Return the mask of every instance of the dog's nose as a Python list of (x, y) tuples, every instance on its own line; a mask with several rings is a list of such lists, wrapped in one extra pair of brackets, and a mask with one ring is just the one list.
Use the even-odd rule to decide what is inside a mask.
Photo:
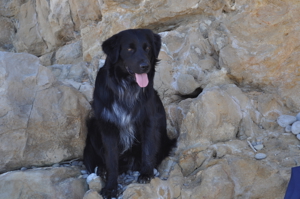
[(144, 62), (140, 64), (140, 68), (143, 70), (147, 70), (149, 66), (149, 64), (145, 62)]

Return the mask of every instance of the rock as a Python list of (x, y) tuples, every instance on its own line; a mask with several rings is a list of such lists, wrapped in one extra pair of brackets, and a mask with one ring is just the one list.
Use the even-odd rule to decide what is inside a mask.
[(194, 184), (193, 188), (189, 189), (183, 189), (182, 192), (182, 198), (189, 199), (196, 198), (207, 199), (220, 198), (229, 199), (234, 198), (234, 184), (231, 180), (227, 173), (229, 171), (229, 167), (225, 165), (215, 165), (210, 167), (204, 171), (200, 174), (202, 180), (201, 185), (202, 186), (195, 186)]
[(259, 145), (255, 145), (254, 147), (256, 150), (260, 150), (264, 148), (265, 147), (261, 144), (257, 144)]
[[(243, 195), (247, 192), (250, 198), (263, 198), (270, 199), (275, 198), (277, 199), (284, 198), (286, 188), (286, 184), (289, 179), (285, 179), (279, 174), (277, 169), (272, 169), (268, 166), (263, 164), (259, 161), (247, 158), (246, 157), (242, 159), (234, 156), (227, 157), (228, 162), (223, 162), (223, 164), (228, 164), (231, 172), (227, 173), (230, 178), (235, 180), (233, 181), (235, 186), (235, 197), (231, 197), (234, 198), (240, 196), (238, 195)], [(265, 191), (266, 187), (270, 187), (270, 191)]]
[(56, 163), (51, 166), (53, 167), (57, 167), (61, 166), (57, 163)]
[(287, 133), (291, 132), (292, 125), (291, 127), (291, 125), (287, 125), (285, 128), (285, 132), (287, 132)]
[(278, 117), (277, 121), (280, 126), (285, 128), (287, 125), (290, 125), (296, 121), (296, 117), (288, 115), (282, 115)]
[(179, 148), (183, 148), (197, 144), (202, 139), (206, 139), (214, 143), (219, 142), (223, 142), (228, 141), (235, 138), (237, 134), (237, 128), (241, 121), (243, 116), (240, 107), (236, 101), (234, 97), (229, 94), (230, 87), (238, 90), (238, 88), (234, 86), (229, 85), (222, 87), (215, 87), (208, 89), (204, 89), (202, 93), (198, 97), (194, 99), (186, 116), (183, 120), (180, 138), (182, 138), (178, 146)]
[(300, 133), (300, 121), (296, 121), (298, 122), (294, 122), (292, 125), (291, 129), (292, 133), (296, 135)]
[(179, 197), (181, 192), (180, 189), (180, 185), (181, 187), (183, 181), (183, 177), (181, 173), (180, 174), (180, 169), (177, 164), (171, 173), (169, 178), (166, 182), (158, 178), (155, 178), (150, 181), (150, 184), (130, 184), (127, 188), (123, 194), (123, 199), (135, 198), (140, 199), (146, 199), (167, 198), (175, 198)]
[(180, 156), (179, 162), (179, 166), (181, 167), (182, 172), (184, 176), (187, 176), (192, 173), (196, 169), (200, 167), (209, 156), (209, 154), (203, 150), (207, 148), (201, 147), (195, 147), (182, 152), (182, 153)]
[(58, 49), (55, 55), (55, 59), (54, 64), (75, 64), (82, 61), (82, 43), (81, 41), (77, 41), (77, 42), (72, 43), (64, 46)]
[(24, 171), (28, 169), (25, 167), (23, 167), (19, 170)]
[[(280, 115), (300, 112), (299, 83), (299, 19), (299, 1), (232, 1), (228, 0), (202, 1), (191, 0), (184, 2), (167, 0), (162, 2), (157, 0), (149, 1), (92, 0), (32, 1), (5, 0), (0, 2), (0, 27), (6, 27), (0, 30), (0, 51), (27, 52), (39, 56), (39, 60), (35, 57), (22, 54), (0, 54), (0, 172), (25, 167), (51, 165), (66, 159), (80, 158), (84, 147), (85, 131), (84, 118), (90, 106), (87, 102), (92, 100), (93, 87), (97, 71), (104, 63), (105, 57), (101, 48), (102, 42), (110, 36), (126, 28), (150, 28), (162, 37), (162, 45), (154, 85), (162, 99), (167, 113), (168, 135), (173, 138), (178, 138), (178, 146), (174, 151), (174, 156), (165, 161), (159, 169), (160, 176), (167, 181), (156, 178), (149, 185), (130, 184), (123, 197), (132, 198), (237, 198), (253, 198), (276, 199), (283, 198), (290, 175), (290, 168), (300, 162), (299, 153), (299, 141), (292, 133), (282, 133), (282, 127), (278, 126), (277, 119)], [(253, 158), (255, 154), (246, 141), (249, 137), (255, 146), (264, 143), (263, 152), (269, 156), (261, 162)], [(122, 180), (128, 183), (135, 182), (137, 177), (126, 174)], [(101, 197), (97, 192), (89, 191), (85, 195), (95, 198)], [(87, 178), (88, 174), (80, 174), (79, 179)], [(68, 168), (72, 168), (72, 163), (63, 162)], [(123, 190), (127, 187), (121, 185), (118, 189)], [(286, 125), (287, 132), (290, 125)]]
[(178, 78), (177, 79), (178, 92), (182, 95), (188, 95), (193, 93), (199, 86), (199, 85), (195, 80), (193, 76), (188, 74), (180, 74)]
[(297, 121), (300, 121), (300, 114), (299, 112), (296, 116)]
[(103, 180), (98, 176), (89, 181), (88, 186), (89, 184), (89, 189), (94, 190), (98, 192), (100, 192), (102, 188), (103, 188), (105, 184)]
[(59, 83), (55, 81), (51, 71), (45, 67), (40, 65), (37, 57), (25, 53), (20, 54), (0, 52), (0, 84), (1, 88), (0, 93), (0, 132), (6, 132), (0, 135), (0, 149), (1, 153), (0, 162), (0, 172), (6, 171), (32, 165), (50, 165), (63, 160), (73, 159), (76, 157), (81, 157), (85, 142), (84, 140), (86, 135), (85, 126), (85, 118), (90, 107), (89, 103), (86, 100), (79, 92), (72, 88)]
[(72, 167), (66, 168), (58, 167), (60, 168), (52, 168), (34, 169), (23, 171), (16, 171), (5, 173), (0, 176), (0, 198), (8, 198), (12, 199), (21, 198), (47, 198), (51, 199), (64, 198), (71, 198), (78, 199), (83, 198), (84, 193), (87, 191), (87, 186), (84, 179), (80, 179), (76, 178), (80, 175), (80, 169)]
[(87, 191), (84, 195), (83, 199), (103, 199), (103, 198), (97, 191), (93, 190), (88, 190), (90, 191)]
[[(287, 107), (295, 111), (299, 111), (300, 101), (297, 90), (299, 90), (300, 85), (296, 84), (300, 71), (298, 71), (296, 62), (298, 56), (294, 54), (300, 43), (300, 38), (294, 35), (298, 35), (296, 28), (300, 22), (295, 21), (294, 15), (300, 16), (298, 12), (289, 8), (294, 7), (300, 8), (299, 3), (295, 1), (272, 3), (264, 0), (260, 7), (255, 3), (250, 3), (245, 7), (239, 7), (246, 4), (243, 1), (235, 4), (236, 7), (244, 11), (239, 14), (235, 14), (222, 19), (221, 26), (217, 28), (228, 37), (228, 44), (221, 49), (219, 54), (220, 62), (220, 66), (228, 69), (229, 77), (243, 85), (259, 87), (265, 91), (276, 92), (286, 103)], [(274, 9), (278, 9), (278, 12), (273, 12)], [(253, 17), (254, 13), (258, 14)], [(259, 23), (264, 20), (263, 24)], [(281, 56), (277, 56), (279, 52)]]
[[(9, 18), (4, 17), (0, 17), (0, 28), (1, 26), (0, 33), (0, 50), (8, 51), (12, 51), (13, 49), (13, 39), (15, 34), (14, 27), (13, 23), (12, 22)], [(1, 10), (0, 13), (2, 13)]]
[(255, 159), (259, 160), (264, 159), (268, 156), (267, 155), (263, 153), (258, 153), (255, 155)]
[(89, 175), (88, 176), (86, 180), (88, 185), (93, 179), (95, 179), (99, 177), (94, 173), (92, 173)]
[(297, 139), (300, 140), (300, 134), (297, 134)]

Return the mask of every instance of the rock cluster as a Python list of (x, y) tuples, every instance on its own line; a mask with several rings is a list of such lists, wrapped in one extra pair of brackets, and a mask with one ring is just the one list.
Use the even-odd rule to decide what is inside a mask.
[[(285, 1), (264, 0), (258, 1), (204, 0), (200, 1), (188, 0), (184, 2), (176, 0), (154, 1), (76, 0), (30, 0), (24, 1), (6, 0), (0, 2), (0, 171), (0, 198), (16, 198), (20, 195), (24, 198), (102, 198), (97, 192), (103, 186), (101, 178), (92, 179), (89, 184), (90, 191), (85, 178), (89, 176), (84, 169), (74, 161), (66, 162), (75, 158), (81, 159), (86, 135), (85, 118), (89, 112), (96, 72), (104, 64), (105, 56), (101, 49), (101, 43), (107, 38), (119, 31), (129, 28), (150, 28), (162, 37), (162, 48), (159, 56), (160, 62), (156, 69), (155, 86), (162, 99), (167, 113), (168, 133), (170, 137), (178, 138), (178, 145), (172, 157), (165, 160), (158, 170), (160, 175), (145, 185), (134, 183), (134, 177), (120, 176), (127, 188), (121, 187), (124, 199), (163, 198), (176, 198), (180, 199), (199, 198), (213, 199), (220, 198), (253, 198), (276, 199), (283, 198), (290, 175), (291, 167), (300, 166), (300, 132), (299, 128), (300, 112), (299, 58), (300, 34), (298, 30), (300, 25), (300, 2), (295, 0)], [(33, 184), (25, 184), (21, 186), (25, 180)]]
[(286, 133), (291, 132), (296, 135), (299, 140), (300, 140), (300, 114), (299, 112), (296, 116), (286, 115), (282, 115), (278, 117), (277, 121), (280, 126), (284, 128), (285, 128)]

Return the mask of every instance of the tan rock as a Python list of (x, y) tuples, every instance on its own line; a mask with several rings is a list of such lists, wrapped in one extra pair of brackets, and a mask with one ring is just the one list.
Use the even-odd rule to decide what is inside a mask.
[(181, 188), (183, 181), (183, 177), (180, 171), (179, 165), (175, 165), (174, 169), (171, 173), (169, 178), (167, 181), (159, 179), (160, 178), (155, 178), (151, 180), (150, 184), (133, 184), (129, 185), (123, 194), (123, 198), (126, 199), (149, 199), (164, 198), (169, 199), (176, 198), (180, 196), (181, 192), (180, 188)]
[(84, 195), (83, 199), (103, 199), (103, 198), (98, 192), (93, 190), (88, 190), (90, 191), (87, 191)]
[(234, 100), (225, 90), (218, 87), (215, 87), (210, 89), (205, 89), (198, 98), (195, 99), (191, 105), (190, 110), (182, 123), (181, 134), (184, 140), (181, 140), (181, 144), (187, 146), (195, 144), (201, 139), (206, 139), (212, 142), (228, 141), (236, 138), (238, 127), (242, 119), (242, 113), (240, 107)]
[(234, 185), (228, 174), (230, 168), (226, 165), (215, 165), (210, 167), (201, 173), (201, 184), (190, 189), (183, 189), (182, 192), (182, 198), (191, 199), (195, 198), (204, 199), (215, 199), (222, 198), (226, 199), (227, 198), (229, 199), (234, 198)]
[(82, 199), (84, 194), (87, 190), (87, 186), (84, 179), (77, 179), (81, 171), (77, 168), (64, 168), (51, 168), (35, 169), (23, 171), (15, 171), (7, 173), (0, 175), (0, 198), (2, 199), (8, 198), (12, 199), (23, 198), (41, 198), (58, 199), (67, 198)]
[[(293, 108), (299, 111), (299, 98), (295, 91), (299, 89), (298, 81), (299, 73), (298, 48), (300, 41), (299, 32), (297, 28), (300, 22), (296, 20), (299, 15), (298, 9), (300, 5), (298, 1), (284, 1), (276, 2), (263, 1), (259, 2), (250, 2), (243, 10), (240, 14), (231, 15), (222, 22), (226, 30), (230, 43), (220, 50), (220, 61), (221, 67), (227, 68), (231, 78), (241, 84), (260, 88), (266, 91), (278, 93), (288, 104), (288, 107)], [(238, 8), (246, 2), (236, 2)]]
[(0, 168), (0, 172), (18, 168), (22, 166), (39, 165), (50, 164), (82, 156), (82, 152), (85, 144), (85, 118), (90, 105), (82, 95), (74, 89), (56, 82), (50, 70), (40, 65), (37, 57), (27, 54), (22, 54), (6, 53), (0, 52), (0, 82), (1, 86), (0, 95), (1, 102), (0, 121), (0, 138), (0, 147), (1, 155), (0, 160), (1, 164)]

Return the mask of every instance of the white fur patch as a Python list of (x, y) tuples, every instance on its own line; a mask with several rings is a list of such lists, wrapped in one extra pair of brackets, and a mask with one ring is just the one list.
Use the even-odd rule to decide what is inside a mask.
[(133, 143), (135, 138), (134, 133), (135, 135), (134, 123), (133, 125), (132, 115), (125, 110), (122, 106), (115, 102), (112, 105), (112, 111), (108, 110), (109, 109), (104, 109), (101, 116), (111, 122), (115, 124), (119, 127), (120, 131), (120, 142), (123, 147), (122, 153), (123, 153), (131, 147)]

